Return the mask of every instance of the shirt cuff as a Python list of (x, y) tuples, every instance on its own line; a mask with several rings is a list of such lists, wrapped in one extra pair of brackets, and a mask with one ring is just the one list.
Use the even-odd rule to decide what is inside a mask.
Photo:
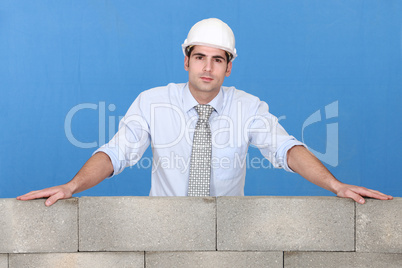
[(307, 150), (307, 146), (303, 143), (293, 138), (294, 139), (289, 140), (280, 146), (276, 152), (276, 160), (279, 168), (282, 168), (287, 171), (292, 173), (296, 173), (288, 166), (287, 159), (287, 154), (290, 149), (295, 146), (299, 145), (304, 146)]
[(102, 152), (108, 155), (112, 163), (113, 167), (113, 173), (109, 176), (106, 178), (110, 178), (116, 175), (121, 172), (115, 172), (119, 170), (117, 158), (113, 152), (113, 151), (108, 148), (104, 146), (103, 146), (98, 149), (91, 155), (93, 155), (99, 152)]

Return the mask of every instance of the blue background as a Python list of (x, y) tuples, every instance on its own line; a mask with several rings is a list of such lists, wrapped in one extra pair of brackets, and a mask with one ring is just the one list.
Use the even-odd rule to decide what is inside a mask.
[[(339, 129), (338, 166), (327, 166), (333, 174), (344, 182), (366, 186), (397, 196), (402, 196), (401, 161), (402, 45), (402, 1), (246, 1), (103, 1), (73, 0), (65, 1), (41, 0), (35, 1), (1, 0), (0, 5), (0, 149), (0, 198), (14, 197), (28, 191), (65, 183), (73, 177), (96, 148), (78, 148), (67, 139), (64, 126), (66, 116), (70, 110), (80, 104), (95, 104), (98, 109), (82, 109), (72, 119), (72, 133), (77, 140), (88, 143), (93, 142), (98, 146), (111, 138), (108, 129), (117, 127), (118, 117), (123, 115), (140, 91), (174, 82), (186, 82), (181, 45), (192, 25), (203, 18), (217, 17), (228, 23), (235, 33), (239, 57), (235, 60), (232, 74), (223, 85), (236, 87), (258, 96), (269, 104), (271, 113), (282, 118), (281, 123), (289, 133), (301, 140), (303, 122), (318, 109), (322, 111), (323, 119), (304, 130), (304, 141), (314, 150), (325, 153), (327, 123), (337, 123)], [(270, 168), (249, 168), (246, 180), (246, 195), (333, 195), (304, 180), (298, 175)], [(137, 165), (127, 169), (120, 175), (78, 195), (149, 195), (151, 168), (142, 168)], [(324, 107), (338, 100), (338, 117), (326, 120)], [(251, 147), (250, 158), (261, 158), (259, 152)], [(98, 131), (101, 124), (106, 124), (106, 130)]]

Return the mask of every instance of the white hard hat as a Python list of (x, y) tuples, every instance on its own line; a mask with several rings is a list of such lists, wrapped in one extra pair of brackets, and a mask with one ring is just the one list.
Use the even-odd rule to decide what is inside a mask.
[(233, 32), (229, 26), (221, 20), (214, 18), (210, 18), (197, 22), (190, 30), (188, 34), (187, 38), (182, 45), (183, 52), (186, 57), (187, 53), (186, 49), (190, 46), (199, 45), (211, 47), (221, 49), (226, 51), (231, 55), (230, 60), (233, 61), (237, 56), (235, 45), (235, 38)]

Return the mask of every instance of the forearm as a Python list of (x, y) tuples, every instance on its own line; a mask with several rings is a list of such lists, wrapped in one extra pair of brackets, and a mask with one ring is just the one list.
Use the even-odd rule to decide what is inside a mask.
[(387, 195), (375, 190), (368, 189), (363, 187), (345, 184), (336, 179), (328, 170), (312, 153), (302, 146), (294, 146), (288, 151), (287, 156), (288, 166), (294, 171), (298, 173), (309, 181), (317, 185), (334, 193), (340, 197), (350, 198), (361, 204), (365, 203), (363, 196), (384, 200), (389, 200), (394, 197)]
[(288, 166), (294, 171), (302, 176), (309, 181), (315, 184), (336, 194), (337, 194), (339, 188), (341, 187), (342, 183), (334, 177), (326, 167), (309, 151), (305, 147), (301, 146), (294, 146), (288, 151), (287, 156)]
[(98, 152), (91, 157), (84, 165), (74, 177), (71, 181), (66, 184), (70, 189), (73, 194), (81, 192), (90, 188), (98, 184), (108, 177), (113, 173), (113, 166), (110, 159), (108, 155), (102, 152)]

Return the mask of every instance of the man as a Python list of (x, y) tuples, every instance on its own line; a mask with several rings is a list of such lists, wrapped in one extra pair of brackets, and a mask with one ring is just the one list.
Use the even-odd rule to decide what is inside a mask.
[(291, 172), (296, 172), (311, 182), (330, 191), (341, 197), (351, 198), (357, 202), (364, 203), (364, 196), (385, 200), (393, 198), (380, 192), (339, 182), (304, 145), (291, 136), (279, 125), (276, 117), (269, 113), (267, 104), (256, 97), (231, 87), (223, 87), (224, 78), (230, 76), (233, 62), (237, 55), (233, 32), (225, 23), (217, 19), (208, 19), (199, 22), (192, 27), (182, 47), (185, 56), (184, 67), (190, 76), (187, 84), (170, 84), (165, 87), (156, 88), (142, 92), (134, 102), (120, 123), (118, 132), (109, 143), (98, 149), (71, 181), (63, 185), (31, 192), (17, 198), (23, 200), (48, 197), (45, 203), (48, 207), (60, 199), (69, 198), (74, 194), (94, 186), (106, 178), (122, 172), (125, 167), (135, 164), (151, 143), (154, 158), (150, 196), (204, 196), (243, 195), (246, 168), (244, 164), (249, 144), (259, 147), (262, 154), (276, 166)]

